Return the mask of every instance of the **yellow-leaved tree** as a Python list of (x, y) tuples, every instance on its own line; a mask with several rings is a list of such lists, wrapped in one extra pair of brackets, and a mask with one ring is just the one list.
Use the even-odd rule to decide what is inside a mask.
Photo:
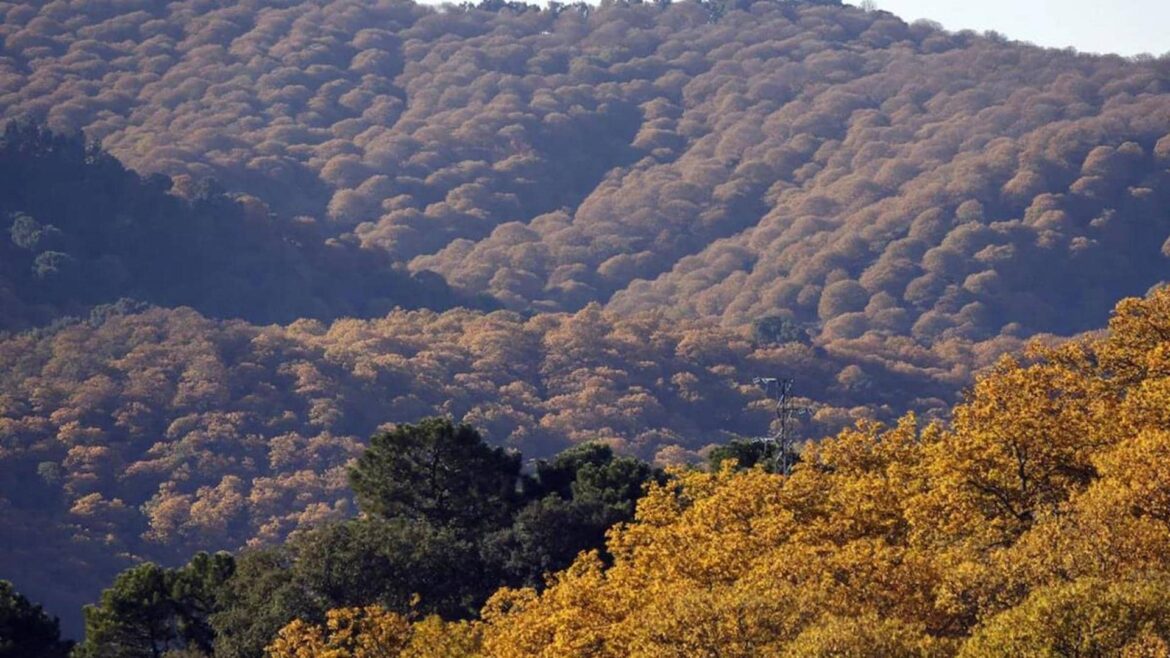
[(451, 625), (435, 619), (409, 624), (403, 618), (366, 612), (359, 620), (316, 627), (293, 622), (272, 647), (273, 658), (308, 655), (365, 656), (359, 653), (296, 653), (302, 645), (323, 652), (355, 642), (348, 633), (375, 622), (369, 635), (394, 656), (414, 656), (415, 638), (426, 637), (429, 646), (452, 647), (446, 655), (522, 658), (848, 656), (1071, 656), (1170, 658), (1170, 289), (1119, 303), (1107, 331), (1059, 345), (1035, 344), (1021, 356), (1005, 359), (980, 378), (948, 422), (923, 426), (911, 415), (891, 428), (865, 423), (807, 447), (790, 477), (723, 464), (717, 471), (676, 470), (665, 484), (651, 486), (638, 505), (635, 521), (609, 530), (606, 555), (586, 552), (570, 568), (550, 576), (545, 589), (502, 589), (490, 600), (478, 622)]
[(446, 622), (436, 616), (429, 616), (413, 623), (406, 617), (377, 606), (369, 606), (362, 608), (345, 608), (330, 610), (323, 626), (296, 620), (284, 627), (267, 650), (268, 658), (465, 658), (475, 655), (479, 643), (477, 626), (467, 622)]

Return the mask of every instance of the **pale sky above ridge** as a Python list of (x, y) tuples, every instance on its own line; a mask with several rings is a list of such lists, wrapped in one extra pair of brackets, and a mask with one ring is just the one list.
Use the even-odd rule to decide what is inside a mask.
[(1080, 51), (1129, 55), (1147, 53), (1157, 56), (1170, 52), (1170, 0), (875, 0), (878, 8), (898, 15), (908, 21), (925, 18), (939, 22), (950, 30), (972, 29), (977, 31), (994, 30), (1012, 39), (1032, 42), (1038, 45), (1061, 48), (1071, 46)]
[[(952, 31), (970, 29), (979, 32), (994, 30), (1014, 40), (1026, 41), (1042, 46), (1060, 48), (1071, 46), (1082, 52), (1119, 54), (1129, 56), (1145, 53), (1157, 56), (1170, 53), (1170, 0), (875, 0), (878, 9), (889, 11), (910, 22), (923, 18), (935, 21)], [(420, 0), (434, 5), (460, 0)], [(860, 0), (844, 0), (850, 4), (860, 4)], [(544, 0), (526, 0), (544, 5)]]

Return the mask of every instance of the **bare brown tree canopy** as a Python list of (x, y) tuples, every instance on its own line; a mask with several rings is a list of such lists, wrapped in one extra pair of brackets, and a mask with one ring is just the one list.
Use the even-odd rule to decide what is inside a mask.
[(810, 411), (798, 428), (807, 439), (830, 434), (857, 420), (945, 409), (976, 371), (1033, 336), (1070, 335), (1102, 325), (1115, 301), (1163, 282), (1170, 242), (1170, 62), (1050, 50), (828, 2), (725, 0), (536, 7), (499, 1), (437, 8), (395, 0), (0, 0), (0, 118), (16, 121), (0, 148), (0, 332), (0, 397), (0, 520), (27, 539), (0, 548), (0, 572), (10, 572), (42, 549), (69, 556), (68, 576), (31, 572), (22, 588), (51, 603), (89, 599), (114, 568), (136, 559), (184, 560), (192, 550), (275, 541), (295, 529), (353, 513), (341, 472), (364, 438), (379, 426), (445, 413), (474, 423), (492, 440), (538, 457), (592, 438), (659, 462), (695, 461), (709, 445), (767, 430), (769, 415), (752, 376), (795, 375)]
[(1099, 323), (1116, 297), (1146, 290), (1163, 268), (1165, 169), (1170, 154), (1167, 62), (1078, 55), (905, 22), (887, 13), (793, 2), (636, 4), (540, 11), (522, 6), (435, 9), (398, 1), (162, 1), (76, 2), (3, 3), (3, 114), (40, 119), (59, 132), (81, 130), (139, 172), (218, 178), (230, 190), (252, 193), (282, 211), (317, 216), (333, 235), (353, 235), (415, 268), (438, 271), (459, 289), (489, 293), (516, 310), (575, 310), (595, 300), (625, 312), (652, 307), (741, 325), (779, 309), (803, 320), (825, 320), (824, 339), (854, 339), (869, 333), (937, 341), (954, 335), (982, 339), (1002, 332), (1080, 331)]

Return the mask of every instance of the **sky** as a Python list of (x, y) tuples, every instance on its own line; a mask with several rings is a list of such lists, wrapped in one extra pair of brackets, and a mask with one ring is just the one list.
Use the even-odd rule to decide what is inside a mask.
[[(874, 0), (878, 9), (889, 11), (910, 22), (922, 18), (933, 20), (953, 31), (968, 29), (980, 32), (994, 30), (1012, 39), (1057, 48), (1073, 47), (1082, 52), (1097, 53), (1114, 53), (1130, 56), (1144, 53), (1159, 56), (1170, 53), (1170, 0)], [(459, 0), (419, 0), (433, 5)], [(859, 5), (862, 0), (843, 0), (848, 4)], [(545, 0), (526, 0), (531, 3), (546, 4)]]
[[(1061, 48), (1071, 46), (1084, 52), (1132, 55), (1143, 53), (1158, 55), (1170, 53), (1170, 0), (875, 0), (878, 9), (889, 11), (908, 21), (925, 18), (939, 22), (950, 30), (972, 29), (978, 31), (994, 30), (1012, 39), (1027, 41), (1044, 46)], [(850, 4), (860, 4), (854, 0), (845, 0)]]

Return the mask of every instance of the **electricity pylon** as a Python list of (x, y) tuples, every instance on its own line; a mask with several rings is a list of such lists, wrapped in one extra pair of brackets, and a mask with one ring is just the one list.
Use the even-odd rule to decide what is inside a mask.
[(775, 400), (775, 413), (777, 422), (775, 431), (766, 436), (759, 437), (755, 440), (764, 445), (764, 452), (766, 456), (769, 448), (773, 448), (776, 470), (786, 476), (790, 474), (795, 462), (795, 434), (792, 430), (791, 423), (799, 415), (809, 411), (795, 404), (792, 398), (793, 379), (787, 378), (755, 377), (753, 383), (763, 388), (768, 397)]

